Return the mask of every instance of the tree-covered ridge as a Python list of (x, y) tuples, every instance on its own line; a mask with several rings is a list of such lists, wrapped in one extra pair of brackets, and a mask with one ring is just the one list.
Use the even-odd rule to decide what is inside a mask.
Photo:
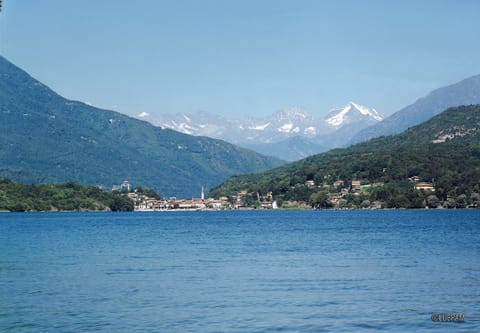
[[(480, 106), (476, 105), (448, 109), (425, 123), (411, 128), (399, 135), (382, 137), (344, 149), (338, 149), (310, 157), (263, 173), (233, 177), (211, 191), (210, 196), (231, 196), (241, 191), (249, 193), (259, 193), (258, 198), (271, 192), (274, 199), (282, 201), (301, 201), (309, 203), (315, 207), (332, 207), (332, 198), (336, 200), (337, 206), (352, 207), (371, 206), (375, 202), (383, 207), (393, 207), (416, 208), (439, 205), (459, 207), (478, 204), (477, 196), (480, 191)], [(414, 190), (415, 181), (431, 182), (435, 191)], [(357, 191), (352, 191), (352, 183), (355, 179), (363, 188)]]
[(14, 182), (3, 178), (0, 182), (0, 211), (22, 212), (25, 211), (133, 211), (133, 202), (128, 196), (118, 193), (111, 193), (105, 192), (96, 187), (90, 186), (87, 187), (71, 182), (63, 184), (47, 185), (27, 185)]
[(255, 172), (268, 169), (282, 164), (278, 159), (267, 157), (222, 141), (203, 137), (196, 137), (157, 127), (149, 123), (118, 113), (64, 98), (0, 56), (0, 177), (24, 183), (54, 183), (74, 181), (82, 184), (112, 186), (126, 180), (134, 184), (144, 184), (168, 196), (191, 197), (198, 194), (202, 186), (209, 189), (231, 175)]
[(463, 105), (480, 104), (480, 75), (476, 75), (453, 84), (435, 90), (411, 104), (391, 115), (382, 121), (357, 133), (350, 142), (356, 143), (384, 135), (398, 134), (411, 127), (422, 123), (445, 110), (451, 107), (455, 107)]

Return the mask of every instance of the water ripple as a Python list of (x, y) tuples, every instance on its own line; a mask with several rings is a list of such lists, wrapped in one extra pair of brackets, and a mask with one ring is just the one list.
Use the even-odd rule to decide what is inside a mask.
[[(120, 332), (347, 332), (372, 331), (407, 332), (480, 332), (480, 259), (480, 210), (457, 211), (416, 211), (270, 212), (205, 212), (170, 214), (155, 213), (149, 214), (115, 213), (0, 214), (0, 332), (86, 332), (97, 331)], [(431, 314), (449, 312), (464, 313), (466, 320), (463, 324), (431, 322)]]

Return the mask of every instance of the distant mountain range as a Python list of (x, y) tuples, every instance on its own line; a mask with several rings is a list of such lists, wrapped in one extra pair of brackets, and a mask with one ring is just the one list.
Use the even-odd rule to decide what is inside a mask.
[(366, 140), (384, 135), (388, 135), (400, 133), (410, 127), (421, 123), (431, 118), (437, 114), (448, 108), (463, 105), (480, 104), (480, 75), (476, 75), (451, 85), (434, 90), (426, 96), (419, 99), (412, 104), (396, 112), (382, 121), (358, 132), (348, 143), (351, 144), (361, 142)]
[(325, 117), (321, 118), (313, 116), (298, 108), (280, 111), (265, 118), (228, 119), (224, 117), (202, 112), (191, 114), (163, 114), (156, 118), (145, 118), (160, 126), (193, 135), (203, 135), (222, 139), (254, 150), (263, 154), (276, 156), (285, 160), (293, 161), (334, 148), (346, 146), (384, 135), (397, 134), (410, 127), (421, 123), (450, 107), (480, 103), (480, 74), (451, 85), (435, 90), (415, 102), (384, 119), (376, 110), (351, 102), (341, 109), (333, 110)]
[(341, 109), (332, 110), (325, 118), (317, 118), (298, 108), (279, 111), (269, 116), (261, 118), (249, 117), (241, 119), (229, 119), (218, 115), (202, 112), (187, 114), (163, 114), (155, 118), (149, 117), (144, 113), (139, 115), (140, 118), (148, 120), (161, 127), (175, 130), (189, 135), (206, 136), (217, 138), (245, 147), (252, 149), (263, 154), (272, 155), (287, 160), (296, 160), (335, 147), (341, 146), (350, 140), (355, 133), (382, 120), (382, 116), (374, 109), (351, 102)]
[(116, 112), (93, 107), (80, 102), (65, 99), (0, 56), (0, 177), (26, 183), (52, 183), (74, 181), (89, 185), (100, 185), (109, 188), (127, 179), (134, 185), (141, 185), (153, 188), (165, 195), (183, 197), (199, 196), (202, 185), (207, 190), (231, 175), (256, 172), (280, 165), (280, 160), (262, 155), (217, 139), (191, 136), (168, 129), (156, 127), (147, 122), (132, 118)]

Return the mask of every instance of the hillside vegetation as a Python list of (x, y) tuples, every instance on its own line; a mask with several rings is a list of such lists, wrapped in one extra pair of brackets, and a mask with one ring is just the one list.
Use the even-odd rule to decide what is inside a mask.
[(127, 179), (131, 184), (149, 186), (167, 196), (190, 197), (199, 195), (202, 185), (208, 189), (234, 174), (250, 173), (268, 169), (283, 164), (280, 160), (264, 156), (219, 140), (191, 136), (153, 126), (149, 123), (116, 112), (98, 108), (76, 101), (65, 99), (0, 56), (0, 176), (24, 183), (55, 183), (73, 181), (83, 184), (111, 187)]
[[(266, 172), (230, 178), (222, 184), (211, 191), (211, 196), (237, 196), (240, 191), (252, 202), (251, 198), (263, 200), (271, 195), (277, 202), (294, 201), (308, 203), (313, 207), (322, 208), (336, 207), (343, 208), (377, 207), (402, 208), (479, 206), (480, 199), (480, 106), (472, 105), (448, 109), (425, 123), (411, 128), (401, 134), (377, 138), (345, 149), (338, 149), (310, 157)], [(434, 190), (417, 190), (413, 187), (421, 181), (431, 183)]]
[(98, 188), (91, 186), (87, 187), (72, 182), (63, 184), (51, 185), (26, 185), (10, 181), (3, 178), (0, 182), (0, 211), (22, 212), (25, 211), (132, 211), (134, 207), (131, 199), (124, 195), (119, 193), (107, 193)]
[(435, 90), (411, 104), (389, 116), (389, 117), (378, 123), (359, 131), (350, 141), (351, 144), (358, 143), (373, 138), (379, 137), (385, 135), (391, 135), (400, 133), (411, 127), (422, 123), (428, 120), (434, 116), (451, 107), (455, 107), (463, 105), (480, 104), (480, 75), (476, 75), (453, 84)]

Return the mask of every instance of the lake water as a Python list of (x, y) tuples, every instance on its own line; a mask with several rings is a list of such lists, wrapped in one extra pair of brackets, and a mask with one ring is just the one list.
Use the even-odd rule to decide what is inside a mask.
[[(283, 211), (115, 213), (0, 213), (0, 331), (25, 332), (85, 332), (98, 331), (121, 332), (338, 332), (380, 331), (401, 332), (480, 332), (480, 210), (419, 211)], [(431, 315), (442, 313), (464, 314), (464, 323), (432, 322)]]

